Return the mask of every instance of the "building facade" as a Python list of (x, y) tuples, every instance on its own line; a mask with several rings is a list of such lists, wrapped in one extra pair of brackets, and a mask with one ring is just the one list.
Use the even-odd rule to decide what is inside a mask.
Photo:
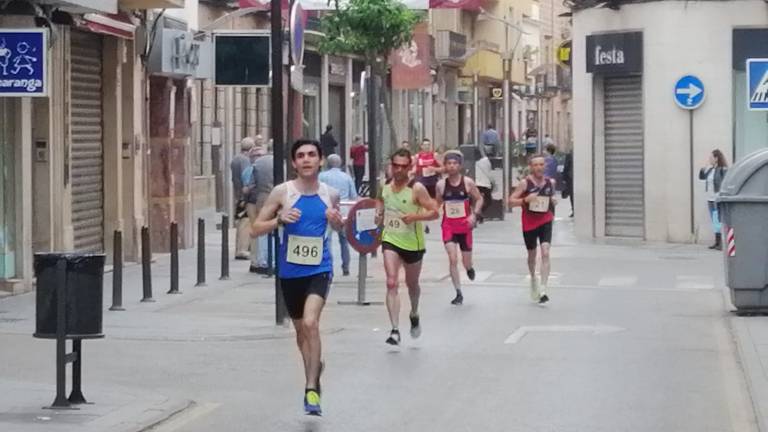
[(149, 7), (183, 7), (183, 0), (127, 1), (80, 2), (74, 1), (18, 2), (7, 5), (0, 16), (0, 25), (5, 31), (44, 28), (48, 36), (47, 46), (37, 56), (44, 56), (47, 66), (48, 95), (44, 97), (1, 97), (0, 102), (2, 170), (5, 174), (1, 186), (3, 200), (0, 251), (0, 289), (13, 292), (32, 290), (32, 261), (34, 252), (66, 251), (112, 253), (112, 232), (123, 231), (125, 254), (128, 259), (138, 255), (138, 233), (149, 217), (145, 199), (147, 158), (145, 97), (147, 84), (142, 56), (146, 47), (142, 33), (145, 29), (144, 12)]
[[(691, 2), (661, 1), (617, 5), (617, 9), (591, 8), (574, 11), (574, 160), (576, 228), (580, 235), (592, 237), (629, 237), (654, 241), (687, 242), (708, 241), (712, 238), (703, 185), (696, 176), (713, 149), (720, 149), (731, 162), (742, 158), (751, 151), (768, 146), (768, 136), (764, 113), (748, 111), (745, 69), (747, 58), (768, 58), (768, 4), (755, 0), (738, 0), (717, 2)], [(693, 112), (680, 108), (674, 100), (676, 81), (686, 75), (695, 75), (703, 81), (706, 98), (702, 106)]]

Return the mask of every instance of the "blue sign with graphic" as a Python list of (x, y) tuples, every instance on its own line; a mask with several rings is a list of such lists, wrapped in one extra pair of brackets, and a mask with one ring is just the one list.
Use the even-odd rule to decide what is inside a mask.
[(47, 96), (47, 29), (2, 29), (0, 33), (0, 96)]
[(747, 69), (748, 107), (750, 111), (768, 111), (768, 59), (747, 59)]
[(691, 75), (686, 75), (678, 80), (675, 86), (674, 95), (676, 103), (683, 109), (692, 110), (699, 108), (705, 100), (705, 88), (703, 83), (698, 77)]

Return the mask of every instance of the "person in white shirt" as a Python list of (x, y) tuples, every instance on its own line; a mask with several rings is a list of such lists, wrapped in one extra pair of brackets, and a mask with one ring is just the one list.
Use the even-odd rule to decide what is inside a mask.
[(483, 198), (482, 212), (478, 218), (478, 223), (483, 223), (483, 215), (485, 212), (492, 199), (491, 194), (493, 187), (491, 176), (492, 166), (489, 158), (478, 149), (475, 149), (475, 183)]

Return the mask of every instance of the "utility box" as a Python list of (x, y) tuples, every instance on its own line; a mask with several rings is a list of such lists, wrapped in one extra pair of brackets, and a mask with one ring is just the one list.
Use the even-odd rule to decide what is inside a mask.
[(768, 310), (768, 247), (768, 150), (761, 150), (750, 155), (730, 168), (722, 184), (716, 200), (723, 226), (726, 283), (730, 289), (732, 303), (741, 312)]

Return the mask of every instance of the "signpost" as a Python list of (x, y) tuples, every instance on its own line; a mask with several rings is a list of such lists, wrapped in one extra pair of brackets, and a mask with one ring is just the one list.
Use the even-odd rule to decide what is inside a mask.
[(358, 291), (358, 298), (356, 302), (339, 302), (339, 304), (370, 305), (372, 303), (366, 300), (367, 254), (376, 252), (381, 242), (381, 228), (377, 226), (375, 216), (377, 201), (371, 198), (365, 198), (358, 202), (349, 209), (345, 222), (345, 230), (347, 238), (350, 244), (359, 254)]
[(674, 94), (675, 100), (679, 107), (688, 110), (694, 110), (698, 108), (703, 104), (705, 97), (705, 90), (703, 82), (699, 78), (692, 75), (686, 75), (678, 80), (675, 86), (675, 92)]
[(48, 34), (46, 29), (3, 29), (0, 33), (0, 97), (43, 97), (48, 96), (48, 70), (47, 66)]
[(746, 67), (747, 74), (748, 102), (748, 109), (751, 111), (768, 111), (768, 59), (748, 59)]
[(694, 151), (694, 111), (702, 105), (706, 97), (705, 87), (702, 81), (697, 77), (693, 75), (687, 75), (682, 77), (676, 82), (673, 96), (677, 105), (681, 108), (689, 112), (689, 146), (690, 162), (689, 166), (690, 174), (690, 223), (692, 238), (695, 234), (694, 182), (694, 163), (693, 159)]

